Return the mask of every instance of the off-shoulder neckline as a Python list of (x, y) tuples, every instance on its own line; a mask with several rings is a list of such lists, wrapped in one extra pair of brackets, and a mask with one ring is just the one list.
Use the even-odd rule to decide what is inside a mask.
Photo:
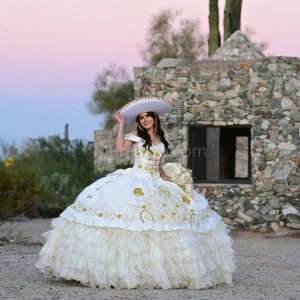
[[(138, 136), (131, 133), (126, 134), (129, 135), (130, 135), (134, 137), (142, 140), (142, 138)], [(164, 143), (160, 142), (157, 144), (153, 144), (151, 145), (155, 147), (161, 145), (159, 144), (163, 144)]]

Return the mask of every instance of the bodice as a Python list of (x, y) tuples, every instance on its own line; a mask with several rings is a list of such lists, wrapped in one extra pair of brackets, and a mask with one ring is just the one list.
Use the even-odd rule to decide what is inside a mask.
[(135, 143), (133, 147), (135, 160), (133, 168), (133, 172), (137, 172), (151, 177), (152, 178), (156, 178), (160, 176), (159, 170), (159, 166), (160, 160), (164, 152), (165, 148), (163, 142), (156, 145), (152, 145), (149, 150), (143, 146), (145, 142), (139, 137), (131, 134), (127, 134), (124, 138), (134, 141)]

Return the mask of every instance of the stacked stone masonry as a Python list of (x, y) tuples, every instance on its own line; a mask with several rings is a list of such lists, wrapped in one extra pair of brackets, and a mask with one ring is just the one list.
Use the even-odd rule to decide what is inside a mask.
[[(166, 159), (176, 160), (187, 167), (188, 159), (188, 135), (190, 126), (230, 127), (244, 125), (251, 129), (251, 155), (250, 176), (248, 184), (226, 184), (196, 183), (195, 188), (208, 199), (210, 206), (220, 214), (230, 226), (240, 226), (251, 230), (264, 232), (270, 230), (277, 231), (282, 227), (300, 229), (300, 97), (300, 58), (282, 57), (265, 57), (245, 35), (237, 31), (208, 59), (200, 61), (191, 66), (184, 60), (176, 59), (164, 59), (156, 66), (134, 69), (134, 82), (135, 98), (147, 96), (157, 96), (173, 101), (175, 109), (163, 118), (164, 129), (172, 148), (172, 156)], [(95, 168), (101, 171), (113, 171), (116, 167), (133, 162), (130, 153), (116, 154), (114, 149), (116, 126), (110, 131), (95, 131)]]
[[(269, 57), (253, 61), (243, 61), (232, 63), (221, 64), (221, 71), (216, 61), (206, 61), (191, 67), (183, 60), (169, 59), (163, 60), (158, 66), (145, 68), (135, 68), (135, 97), (154, 96), (162, 97), (173, 101), (175, 108), (172, 112), (164, 117), (164, 129), (172, 146), (174, 158), (186, 166), (187, 161), (188, 127), (196, 125), (226, 126), (237, 125), (251, 125), (251, 172), (252, 176), (250, 184), (195, 184), (195, 188), (208, 199), (212, 208), (222, 215), (229, 224), (238, 225), (256, 231), (263, 232), (272, 229), (276, 231), (281, 227), (300, 229), (300, 189), (299, 168), (296, 164), (296, 159), (299, 154), (300, 132), (300, 58), (280, 57)], [(206, 65), (204, 70), (198, 69)]]

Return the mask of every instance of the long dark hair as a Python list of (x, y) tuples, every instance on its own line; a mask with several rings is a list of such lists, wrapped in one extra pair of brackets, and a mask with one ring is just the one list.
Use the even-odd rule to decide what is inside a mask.
[[(156, 131), (156, 133), (160, 138), (165, 147), (165, 153), (169, 154), (171, 152), (169, 148), (169, 142), (166, 140), (164, 132), (161, 128), (160, 120), (157, 114), (158, 113), (152, 112), (145, 112), (154, 119), (154, 128)], [(145, 148), (152, 152), (150, 149), (152, 145), (151, 139), (149, 134), (148, 134), (147, 130), (144, 130), (144, 129), (140, 123), (139, 118), (139, 114), (136, 118), (137, 126), (137, 130), (138, 136), (142, 138), (145, 142), (143, 146)]]

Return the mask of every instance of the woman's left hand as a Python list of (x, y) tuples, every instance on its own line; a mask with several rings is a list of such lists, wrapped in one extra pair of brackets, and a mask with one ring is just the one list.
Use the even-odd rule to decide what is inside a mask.
[(164, 175), (166, 176), (161, 177), (166, 181), (172, 182), (172, 180), (170, 176)]

